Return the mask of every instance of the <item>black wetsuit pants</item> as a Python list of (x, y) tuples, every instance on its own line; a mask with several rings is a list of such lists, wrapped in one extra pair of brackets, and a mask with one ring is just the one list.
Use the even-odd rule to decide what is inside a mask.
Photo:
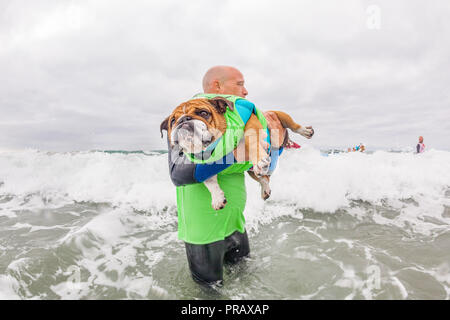
[(220, 284), (223, 280), (223, 268), (224, 262), (233, 264), (236, 263), (249, 254), (250, 250), (249, 246), (248, 237), (246, 231), (243, 234), (237, 231), (222, 240), (207, 244), (197, 245), (195, 244), (185, 243), (188, 262), (191, 273), (194, 280), (199, 283), (207, 285), (212, 284)]

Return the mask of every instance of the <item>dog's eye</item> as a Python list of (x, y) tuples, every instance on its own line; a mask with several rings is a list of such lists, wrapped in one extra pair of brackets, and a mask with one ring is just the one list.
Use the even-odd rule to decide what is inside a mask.
[(172, 118), (171, 122), (170, 123), (172, 127), (175, 121), (175, 118)]
[(208, 112), (204, 110), (200, 111), (196, 114), (198, 114), (200, 116), (204, 118), (208, 118), (209, 116), (209, 112)]

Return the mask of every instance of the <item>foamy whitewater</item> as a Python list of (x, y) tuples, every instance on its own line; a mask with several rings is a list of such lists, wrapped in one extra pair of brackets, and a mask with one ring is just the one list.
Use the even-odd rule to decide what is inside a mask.
[(266, 203), (260, 199), (259, 185), (247, 177), (247, 205), (245, 213), (252, 255), (240, 264), (225, 268), (224, 286), (211, 291), (198, 286), (190, 277), (183, 241), (177, 240), (177, 217), (175, 191), (168, 174), (167, 155), (155, 152), (141, 153), (77, 152), (67, 153), (51, 153), (32, 150), (22, 151), (0, 151), (0, 299), (450, 299), (450, 152), (430, 150), (421, 155), (378, 151), (371, 154), (345, 153), (325, 155), (318, 150), (306, 146), (299, 150), (285, 151), (271, 180), (272, 196)]

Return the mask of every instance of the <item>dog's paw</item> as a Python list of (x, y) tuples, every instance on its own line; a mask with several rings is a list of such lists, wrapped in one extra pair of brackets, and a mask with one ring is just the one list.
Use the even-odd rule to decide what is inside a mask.
[(261, 196), (263, 200), (267, 200), (270, 196), (271, 195), (271, 191), (270, 188), (265, 188), (267, 189), (261, 189)]
[(222, 195), (215, 197), (212, 200), (212, 206), (214, 210), (220, 210), (224, 208), (227, 202), (226, 198), (225, 197), (223, 193)]
[(270, 157), (266, 157), (266, 158), (260, 160), (256, 165), (257, 166), (253, 166), (253, 171), (256, 175), (260, 177), (268, 174), (269, 169), (270, 167), (271, 159)]
[(310, 126), (306, 127), (304, 127), (300, 128), (297, 132), (298, 133), (307, 138), (307, 139), (311, 139), (314, 134), (314, 129)]

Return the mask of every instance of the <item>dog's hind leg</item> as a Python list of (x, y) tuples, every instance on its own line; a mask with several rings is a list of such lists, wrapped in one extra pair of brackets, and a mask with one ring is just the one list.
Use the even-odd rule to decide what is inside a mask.
[(250, 161), (253, 163), (253, 169), (254, 173), (258, 176), (263, 176), (267, 174), (269, 170), (270, 164), (270, 158), (268, 154), (264, 145), (267, 144), (264, 140), (267, 134), (256, 116), (252, 114), (245, 127), (245, 144), (246, 152), (249, 156)]
[(269, 111), (275, 113), (280, 121), (284, 128), (288, 128), (294, 132), (298, 133), (305, 137), (309, 139), (313, 136), (314, 132), (314, 130), (310, 127), (304, 127), (295, 122), (290, 115), (284, 112), (280, 111)]

